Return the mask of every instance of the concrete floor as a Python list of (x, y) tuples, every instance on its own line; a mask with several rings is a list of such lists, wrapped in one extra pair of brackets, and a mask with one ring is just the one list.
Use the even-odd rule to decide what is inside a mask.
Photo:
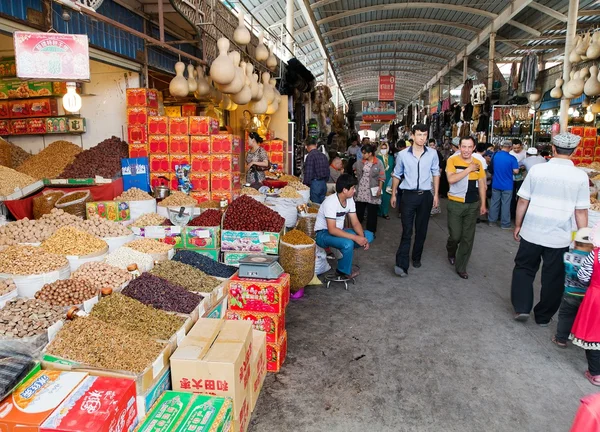
[(549, 340), (555, 330), (555, 321), (547, 328), (538, 327), (531, 318), (526, 324), (513, 322), (510, 300), (510, 283), (514, 256), (518, 246), (509, 232), (479, 224), (467, 282), (460, 279), (446, 261), (445, 245), (447, 230), (444, 213), (431, 219), (421, 269), (409, 269), (409, 278), (400, 279), (393, 275), (394, 258), (401, 232), (400, 219), (387, 220), (379, 219), (379, 235), (369, 251), (360, 251), (355, 257), (363, 272), (347, 292), (340, 286), (308, 288), (304, 298), (291, 303), (287, 310), (288, 356), (281, 373), (268, 375), (250, 424), (249, 431), (311, 431), (346, 432), (359, 431), (462, 432), (499, 431), (568, 432), (582, 396), (597, 391), (582, 375), (587, 365), (583, 350), (572, 346), (565, 350), (558, 349)]

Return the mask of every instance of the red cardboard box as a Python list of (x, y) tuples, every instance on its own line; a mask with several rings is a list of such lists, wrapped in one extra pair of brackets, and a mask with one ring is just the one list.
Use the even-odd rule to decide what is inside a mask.
[(0, 101), (0, 119), (9, 119), (10, 117), (9, 105), (8, 101)]
[(128, 144), (147, 144), (148, 137), (147, 132), (147, 125), (128, 125)]
[(136, 107), (127, 108), (126, 112), (128, 125), (139, 125), (148, 126), (148, 121), (149, 117), (159, 115), (156, 109)]
[(570, 132), (581, 137), (583, 137), (584, 133), (584, 127), (578, 126), (573, 126)]
[(206, 136), (220, 133), (219, 132), (219, 124), (218, 120), (211, 117), (199, 116), (192, 116), (189, 121), (190, 129), (190, 135), (204, 135)]
[(239, 278), (237, 274), (231, 277), (228, 284), (228, 309), (233, 310), (240, 310), (262, 312), (266, 312), (280, 314), (284, 312), (290, 300), (290, 275), (285, 273), (275, 280), (270, 280)]
[(17, 119), (13, 120), (10, 120), (10, 130), (12, 135), (20, 135), (27, 134), (27, 120), (25, 119)]
[(148, 157), (149, 153), (148, 148), (148, 146), (144, 144), (130, 144), (129, 147), (129, 157), (131, 158)]
[[(193, 173), (210, 173), (211, 169), (211, 156), (205, 155), (191, 155), (191, 168)], [(195, 137), (191, 137), (192, 139)]]
[(148, 140), (148, 147), (150, 154), (163, 155), (167, 155), (169, 152), (169, 139), (168, 135), (149, 135)]
[(594, 150), (594, 157), (600, 157), (600, 147), (596, 147)]
[(278, 164), (280, 166), (283, 164), (284, 160), (284, 153), (280, 152), (271, 152), (269, 155), (269, 159), (270, 163), (274, 164)]
[(196, 200), (199, 204), (210, 200), (210, 192), (202, 191), (191, 191), (190, 196)]
[(284, 331), (277, 343), (271, 343), (267, 342), (267, 370), (270, 372), (279, 372), (285, 360), (287, 353), (287, 331)]
[(582, 158), (581, 159), (581, 163), (584, 164), (589, 164), (593, 163), (593, 157), (584, 157)]
[(189, 126), (188, 117), (170, 117), (169, 120), (169, 135), (189, 135)]
[(8, 101), (8, 107), (10, 118), (14, 119), (36, 117), (54, 117), (58, 116), (58, 112), (57, 99), (43, 98), (45, 99), (21, 100), (14, 100)]
[(277, 139), (269, 141), (270, 145), (270, 151), (275, 152), (284, 152), (284, 141), (279, 139)]
[(584, 130), (584, 137), (589, 138), (596, 138), (597, 134), (597, 129), (594, 127), (585, 127)]
[(187, 155), (171, 155), (170, 158), (170, 172), (174, 173), (177, 165), (189, 165), (190, 163), (190, 157)]
[(572, 157), (582, 157), (583, 155), (583, 148), (580, 146), (578, 146), (573, 153)]
[(587, 137), (582, 139), (583, 143), (582, 143), (584, 148), (594, 148), (596, 144), (596, 137)]
[(232, 320), (246, 320), (252, 322), (254, 330), (264, 331), (267, 336), (267, 342), (275, 343), (275, 342), (279, 341), (285, 330), (285, 313), (283, 312), (279, 314), (262, 312), (235, 310), (227, 310), (227, 319)]
[(584, 158), (589, 157), (593, 157), (594, 153), (594, 149), (589, 147), (584, 147), (583, 150), (583, 156)]
[(169, 176), (169, 189), (173, 191), (177, 191), (179, 185), (177, 175), (174, 173), (170, 173)]
[(241, 187), (240, 182), (240, 172), (232, 173), (218, 172), (216, 173), (211, 173), (211, 191), (230, 191), (234, 189), (238, 189)]
[(168, 155), (152, 155), (152, 153), (149, 157), (149, 166), (151, 172), (161, 172), (163, 173), (170, 172), (170, 160)]
[(171, 174), (170, 173), (162, 172), (152, 172), (154, 173), (150, 173), (150, 184), (152, 188), (154, 188), (160, 185), (164, 185), (169, 187), (171, 186), (170, 179)]
[(169, 118), (166, 116), (149, 116), (148, 119), (148, 128), (149, 134), (158, 135), (164, 135), (168, 134), (169, 130), (168, 126), (169, 124)]
[(46, 123), (45, 119), (41, 118), (37, 118), (35, 119), (28, 119), (27, 122), (27, 133), (30, 134), (44, 134), (47, 132), (46, 127)]
[(85, 379), (60, 405), (46, 420), (40, 428), (40, 432), (79, 432), (84, 430), (88, 432), (129, 432), (137, 423), (136, 387), (134, 380), (91, 376)]
[(199, 192), (210, 192), (210, 174), (206, 173), (192, 173), (190, 176), (190, 181), (192, 185), (193, 190)]
[(211, 147), (210, 142), (210, 136), (190, 136), (190, 153), (193, 155), (209, 155)]
[(169, 151), (171, 155), (184, 155), (189, 156), (190, 145), (189, 136), (187, 135), (170, 135), (169, 140)]
[(219, 154), (211, 156), (211, 172), (224, 172), (228, 173), (233, 172), (240, 172), (240, 156), (236, 154)]
[(234, 136), (231, 134), (220, 134), (216, 135), (210, 135), (211, 145), (211, 153), (232, 153), (234, 146)]
[(158, 93), (157, 89), (136, 88), (126, 89), (126, 101), (128, 107), (147, 107), (151, 108), (158, 109), (159, 100)]
[(196, 116), (197, 107), (196, 104), (184, 104), (181, 106), (182, 116), (184, 117)]
[(229, 203), (231, 203), (235, 197), (234, 198), (234, 193), (231, 191), (211, 191), (211, 200), (216, 201), (226, 200)]
[(10, 120), (0, 120), (0, 135), (10, 135), (11, 133), (10, 124)]

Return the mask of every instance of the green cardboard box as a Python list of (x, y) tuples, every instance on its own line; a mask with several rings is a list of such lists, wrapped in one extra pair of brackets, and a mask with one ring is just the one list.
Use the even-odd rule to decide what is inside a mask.
[(282, 232), (277, 233), (258, 231), (243, 231), (223, 230), (221, 237), (221, 250), (224, 252), (248, 252), (253, 253), (278, 254), (279, 242)]
[(191, 250), (218, 249), (220, 245), (220, 227), (202, 227), (188, 226), (183, 229), (183, 233), (184, 243), (183, 248)]
[(203, 249), (201, 250), (194, 250), (194, 252), (195, 252), (208, 257), (216, 261), (220, 260), (219, 259), (219, 255), (220, 251), (219, 249)]
[(261, 254), (260, 252), (232, 252), (224, 251), (223, 256), (222, 262), (227, 265), (239, 267), (239, 262), (243, 259), (250, 255), (254, 255)]

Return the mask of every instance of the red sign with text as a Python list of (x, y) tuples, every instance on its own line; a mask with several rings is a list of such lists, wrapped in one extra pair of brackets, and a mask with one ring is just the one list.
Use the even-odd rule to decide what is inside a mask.
[(393, 101), (395, 98), (395, 77), (392, 75), (379, 75), (379, 101)]
[(87, 35), (74, 35), (53, 33), (16, 31), (13, 36), (14, 40), (17, 77), (24, 79), (61, 81), (90, 81), (89, 43)]

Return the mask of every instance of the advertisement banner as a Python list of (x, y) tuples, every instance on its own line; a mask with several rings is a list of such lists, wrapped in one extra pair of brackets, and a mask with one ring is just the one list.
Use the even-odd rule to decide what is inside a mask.
[(394, 101), (395, 97), (395, 77), (392, 75), (379, 75), (379, 95), (378, 99), (381, 101)]
[(26, 79), (60, 81), (90, 81), (89, 43), (87, 35), (73, 35), (53, 33), (16, 31), (13, 38), (14, 40), (17, 78)]
[(362, 101), (362, 122), (383, 122), (395, 120), (397, 116), (396, 109), (396, 105), (395, 101)]

